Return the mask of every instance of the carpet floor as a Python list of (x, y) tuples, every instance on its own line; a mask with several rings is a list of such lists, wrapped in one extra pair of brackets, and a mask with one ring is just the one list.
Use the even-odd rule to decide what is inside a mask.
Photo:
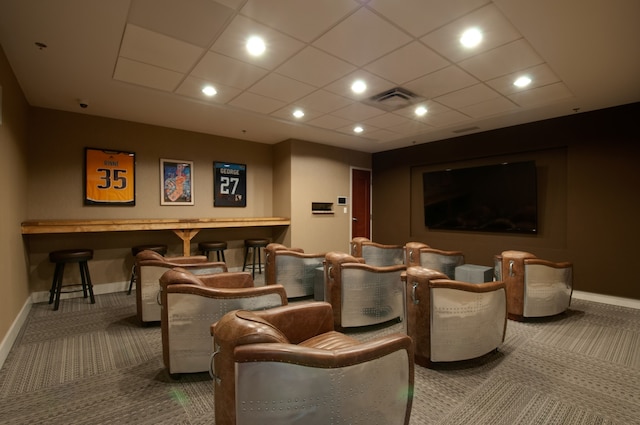
[[(508, 321), (506, 340), (497, 352), (472, 361), (441, 365), (433, 370), (416, 366), (415, 391), (411, 421), (411, 425), (582, 424), (640, 424), (640, 310), (573, 299), (570, 310), (558, 317), (524, 323)], [(214, 407), (212, 383), (208, 373), (185, 375), (179, 380), (171, 380), (163, 367), (160, 326), (139, 326), (135, 317), (135, 295), (117, 293), (96, 296), (96, 304), (92, 305), (82, 298), (63, 300), (57, 312), (45, 303), (33, 305), (26, 321), (0, 372), (0, 424), (214, 424)], [(401, 323), (352, 333), (363, 339), (400, 330)]]

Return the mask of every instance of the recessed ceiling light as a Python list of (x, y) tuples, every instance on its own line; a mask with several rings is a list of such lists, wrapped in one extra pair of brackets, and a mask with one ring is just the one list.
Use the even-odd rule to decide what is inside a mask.
[(428, 111), (426, 107), (424, 106), (420, 106), (416, 107), (415, 111), (414, 111), (417, 116), (424, 116), (427, 112)]
[(470, 48), (475, 47), (480, 44), (483, 38), (482, 32), (477, 28), (470, 28), (465, 30), (460, 38), (460, 43), (465, 47)]
[(301, 118), (305, 115), (303, 111), (301, 109), (297, 109), (293, 112), (293, 116), (297, 118)]
[(249, 53), (253, 56), (259, 56), (263, 54), (266, 50), (266, 46), (264, 40), (260, 37), (256, 36), (252, 36), (247, 40), (246, 47)]
[(515, 80), (513, 84), (517, 87), (522, 88), (528, 86), (532, 81), (530, 77), (526, 76), (521, 76)]
[(362, 126), (357, 126), (355, 127), (354, 127), (353, 131), (358, 134), (363, 132), (364, 130)]
[(208, 96), (213, 96), (217, 94), (217, 90), (212, 86), (210, 85), (208, 85), (204, 87), (203, 86), (202, 91), (203, 93)]
[(359, 94), (364, 92), (365, 90), (366, 92), (367, 87), (366, 83), (362, 80), (356, 80), (351, 86), (351, 90), (355, 93)]

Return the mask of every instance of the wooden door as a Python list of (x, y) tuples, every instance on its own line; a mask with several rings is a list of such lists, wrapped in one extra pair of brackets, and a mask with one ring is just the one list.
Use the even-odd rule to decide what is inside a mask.
[(370, 195), (371, 177), (370, 170), (352, 169), (352, 238), (357, 237), (365, 237), (370, 238), (370, 211), (371, 199)]

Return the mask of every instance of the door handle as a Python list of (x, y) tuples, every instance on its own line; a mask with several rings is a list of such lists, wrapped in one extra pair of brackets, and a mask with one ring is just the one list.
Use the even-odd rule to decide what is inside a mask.
[(352, 221), (356, 222), (359, 220), (355, 217), (352, 217)]

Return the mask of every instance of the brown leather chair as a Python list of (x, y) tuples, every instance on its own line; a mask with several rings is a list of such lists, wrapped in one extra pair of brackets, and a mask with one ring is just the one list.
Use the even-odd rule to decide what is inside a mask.
[(161, 323), (163, 355), (164, 364), (171, 376), (183, 373), (208, 372), (212, 351), (211, 324), (216, 322), (227, 312), (238, 309), (255, 310), (270, 308), (287, 304), (286, 293), (281, 285), (255, 287), (251, 274), (247, 272), (233, 272), (202, 275), (195, 275), (183, 268), (175, 268), (167, 271), (160, 277), (162, 308), (162, 319)]
[(143, 323), (156, 322), (160, 322), (161, 316), (160, 297), (159, 299), (160, 288), (159, 279), (167, 270), (176, 267), (182, 267), (195, 274), (209, 274), (226, 272), (227, 268), (225, 262), (210, 262), (207, 257), (203, 256), (164, 257), (156, 252), (148, 250), (140, 251), (136, 256), (136, 293), (137, 315), (139, 321)]
[(352, 239), (350, 244), (351, 248), (351, 255), (355, 257), (360, 257), (364, 258), (366, 263), (373, 266), (387, 266), (404, 264), (404, 248), (402, 245), (382, 244), (374, 242), (364, 237), (357, 237)]
[(211, 328), (215, 346), (212, 374), (214, 378), (215, 406), (215, 421), (217, 425), (254, 425), (258, 424), (323, 425), (334, 423), (360, 423), (397, 425), (409, 423), (413, 394), (414, 372), (412, 344), (408, 335), (396, 333), (363, 342), (334, 330), (331, 306), (323, 302), (310, 302), (259, 311), (235, 311), (227, 314)]
[(305, 253), (301, 248), (289, 248), (284, 245), (275, 243), (270, 243), (265, 249), (266, 263), (265, 267), (266, 273), (265, 285), (280, 284), (285, 288), (288, 298), (296, 298), (314, 295), (314, 287), (318, 268), (322, 267), (326, 253)]
[(407, 267), (420, 266), (425, 268), (442, 272), (450, 279), (455, 279), (455, 268), (461, 265), (465, 264), (464, 254), (460, 251), (449, 251), (433, 248), (421, 242), (410, 242), (405, 245), (405, 254)]
[(356, 327), (379, 324), (395, 319), (405, 321), (404, 300), (404, 291), (401, 279), (401, 273), (407, 268), (403, 265), (383, 266), (379, 267), (365, 264), (363, 258), (357, 258), (343, 252), (328, 252), (325, 258), (326, 301), (330, 302), (333, 307), (334, 325), (338, 331), (350, 327)]
[(552, 316), (562, 313), (568, 309), (571, 301), (572, 291), (572, 264), (568, 262), (553, 262), (537, 258), (534, 254), (528, 252), (509, 250), (495, 256), (494, 274), (498, 280), (504, 280), (507, 286), (507, 301), (509, 318), (513, 320), (523, 320), (527, 318)]
[(470, 283), (451, 280), (443, 273), (421, 267), (409, 267), (403, 277), (405, 283), (407, 310), (407, 333), (415, 343), (415, 363), (429, 368), (434, 362), (446, 362), (466, 360), (476, 358), (495, 350), (504, 340), (507, 320), (505, 282)]

